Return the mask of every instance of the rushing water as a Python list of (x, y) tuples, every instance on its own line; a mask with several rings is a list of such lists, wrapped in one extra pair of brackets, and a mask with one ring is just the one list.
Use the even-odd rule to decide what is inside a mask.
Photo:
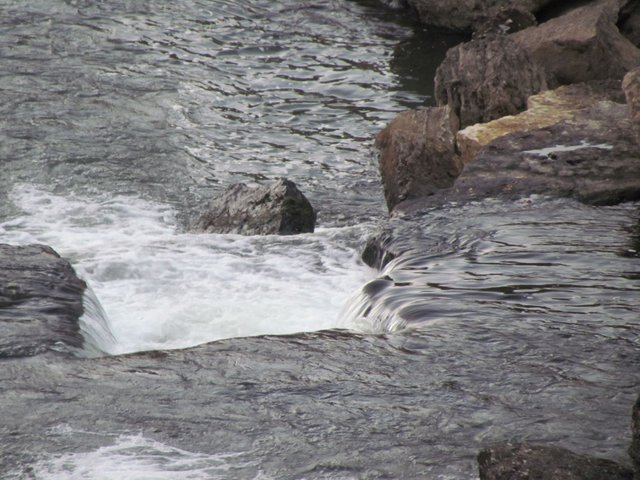
[[(398, 218), (389, 225), (403, 254), (378, 273), (358, 261), (363, 244), (387, 220), (370, 139), (399, 110), (429, 101), (428, 77), (452, 39), (417, 32), (397, 14), (368, 1), (182, 0), (178, 1), (0, 0), (0, 163), (0, 241), (14, 243), (46, 242), (58, 250), (90, 285), (106, 314), (108, 333), (89, 323), (83, 327), (108, 354), (187, 347), (218, 339), (341, 328), (375, 337), (376, 348), (366, 344), (340, 357), (340, 339), (327, 335), (322, 342), (335, 342), (335, 362), (359, 370), (353, 377), (387, 374), (397, 377), (397, 395), (372, 383), (369, 401), (385, 412), (374, 423), (399, 429), (396, 447), (383, 434), (363, 440), (351, 431), (317, 446), (318, 451), (371, 449), (390, 462), (383, 452), (401, 452), (392, 471), (401, 472), (405, 453), (424, 441), (424, 459), (411, 459), (424, 467), (425, 478), (475, 478), (472, 455), (461, 447), (517, 437), (556, 443), (624, 461), (629, 409), (640, 381), (638, 352), (640, 272), (637, 205), (597, 208), (562, 200), (530, 198), (509, 205), (494, 200), (434, 210), (420, 219)], [(36, 478), (174, 478), (273, 478), (259, 468), (270, 449), (240, 455), (233, 445), (213, 456), (192, 452), (137, 435), (95, 432), (111, 439), (110, 446), (43, 459), (32, 471)], [(184, 227), (212, 196), (234, 181), (257, 183), (281, 175), (296, 181), (320, 212), (315, 234), (284, 238), (189, 234)], [(398, 403), (420, 412), (420, 425), (395, 425)], [(349, 475), (315, 473), (306, 477), (288, 474), (282, 478), (353, 478)], [(416, 367), (416, 378), (396, 370)]]

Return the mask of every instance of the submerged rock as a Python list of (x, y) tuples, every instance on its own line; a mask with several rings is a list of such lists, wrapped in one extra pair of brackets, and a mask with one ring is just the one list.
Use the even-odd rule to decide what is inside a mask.
[(478, 24), (483, 22), (493, 12), (506, 9), (521, 11), (530, 14), (534, 14), (555, 0), (406, 0), (409, 5), (416, 11), (421, 22), (425, 25), (468, 33), (476, 28)]
[(449, 105), (459, 117), (461, 128), (480, 122), (486, 122), (507, 115), (515, 114), (525, 109), (527, 98), (534, 94), (546, 89), (545, 73), (532, 60), (527, 52), (507, 36), (501, 35), (494, 35), (475, 39), (448, 50), (445, 60), (437, 69), (435, 80), (435, 94), (438, 105)]
[(622, 87), (624, 91), (626, 99), (630, 109), (632, 120), (640, 126), (640, 67), (638, 67), (626, 74), (623, 80)]
[(233, 233), (247, 235), (269, 235), (273, 234), (288, 235), (313, 232), (315, 227), (316, 213), (306, 197), (300, 192), (295, 184), (287, 179), (281, 178), (271, 184), (253, 188), (241, 183), (230, 186), (221, 196), (212, 201), (208, 209), (195, 223), (191, 229), (197, 231), (211, 233)]
[(430, 194), (440, 189), (450, 187), (461, 170), (461, 164), (455, 153), (455, 133), (458, 129), (458, 119), (450, 107), (433, 107), (407, 111), (400, 114), (376, 137), (376, 145), (380, 150), (379, 164), (386, 202), (390, 210), (401, 201)]
[(565, 14), (543, 23), (538, 26), (525, 29), (510, 36), (521, 48), (528, 52), (535, 62), (542, 66), (546, 74), (547, 83), (551, 86), (582, 82), (595, 79), (622, 78), (626, 72), (640, 64), (640, 50), (621, 34), (616, 25), (621, 8), (626, 2), (618, 0), (599, 0), (569, 11)]
[(72, 352), (82, 347), (83, 341), (78, 321), (83, 312), (83, 296), (86, 286), (85, 282), (78, 278), (70, 264), (59, 256), (52, 248), (44, 245), (17, 246), (0, 244), (0, 337), (0, 357), (9, 357), (32, 356), (51, 350)]
[(563, 448), (551, 446), (532, 445), (527, 443), (513, 444), (507, 443), (484, 449), (478, 455), (479, 474), (481, 480), (625, 480), (632, 480), (633, 476), (632, 470), (610, 460), (577, 454)]

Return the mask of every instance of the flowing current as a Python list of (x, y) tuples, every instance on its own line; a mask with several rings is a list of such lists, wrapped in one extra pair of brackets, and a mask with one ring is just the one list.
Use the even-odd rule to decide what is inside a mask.
[[(339, 338), (325, 337), (345, 370), (359, 366), (353, 377), (389, 371), (402, 395), (379, 388), (371, 401), (385, 406), (380, 436), (328, 438), (317, 450), (380, 451), (394, 478), (476, 479), (473, 455), (480, 445), (515, 438), (553, 443), (625, 462), (630, 407), (639, 387), (640, 280), (638, 206), (593, 207), (535, 196), (509, 205), (494, 200), (434, 210), (421, 219), (398, 218), (392, 224), (400, 256), (378, 273), (358, 259), (366, 240), (384, 226), (387, 216), (371, 145), (373, 136), (400, 110), (430, 102), (429, 77), (454, 39), (422, 32), (400, 15), (373, 1), (182, 0), (178, 1), (0, 0), (0, 163), (0, 242), (18, 244), (47, 243), (69, 260), (99, 301), (85, 316), (83, 328), (101, 350), (112, 355), (148, 350), (184, 348), (226, 338), (340, 329), (383, 343), (340, 355)], [(280, 478), (385, 478), (374, 464), (355, 474), (269, 475), (262, 467), (271, 450), (244, 452), (232, 445), (212, 455), (167, 445), (139, 434), (96, 431), (110, 446), (47, 456), (29, 469), (31, 478), (47, 479)], [(191, 234), (185, 228), (211, 198), (235, 181), (256, 184), (283, 175), (296, 182), (319, 211), (317, 232), (294, 237), (252, 237)], [(393, 423), (402, 408), (421, 412), (419, 425)], [(60, 424), (42, 433), (54, 440), (80, 434)], [(358, 363), (359, 353), (374, 351), (374, 361)], [(409, 463), (425, 475), (402, 475)]]

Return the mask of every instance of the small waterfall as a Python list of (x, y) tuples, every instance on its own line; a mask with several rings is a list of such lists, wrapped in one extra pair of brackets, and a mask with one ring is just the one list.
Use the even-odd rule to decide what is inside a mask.
[(84, 312), (79, 321), (80, 325), (80, 329), (84, 339), (83, 349), (77, 353), (83, 357), (98, 357), (108, 354), (114, 350), (116, 344), (116, 340), (110, 328), (108, 317), (95, 293), (88, 283), (83, 296), (83, 304)]

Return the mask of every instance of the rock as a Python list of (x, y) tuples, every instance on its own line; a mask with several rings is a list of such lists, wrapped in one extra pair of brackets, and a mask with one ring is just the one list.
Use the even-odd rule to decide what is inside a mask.
[(623, 35), (637, 47), (640, 47), (640, 2), (631, 2), (621, 11), (618, 23), (618, 28)]
[(525, 29), (510, 36), (520, 47), (528, 52), (535, 62), (542, 66), (546, 74), (546, 79), (549, 86), (583, 82), (590, 80), (612, 78), (621, 79), (627, 71), (640, 64), (640, 50), (621, 34), (616, 24), (623, 0), (600, 0), (571, 10), (566, 14), (543, 23), (538, 26)]
[(548, 127), (505, 135), (493, 141), (481, 150), (473, 162), (469, 163), (451, 188), (437, 192), (433, 195), (411, 202), (405, 202), (397, 207), (399, 212), (413, 212), (451, 202), (466, 202), (490, 197), (519, 198), (535, 194), (569, 197), (591, 204), (608, 205), (640, 199), (640, 149), (638, 145), (638, 136), (629, 117), (626, 105), (609, 101), (599, 101), (591, 108), (581, 112), (574, 117)]
[(527, 52), (506, 36), (495, 35), (475, 39), (449, 50), (444, 61), (437, 69), (435, 80), (435, 94), (438, 105), (450, 105), (459, 118), (461, 128), (480, 122), (485, 122), (508, 115), (513, 115), (525, 109), (527, 97), (546, 89), (545, 74), (531, 59)]
[(609, 460), (589, 456), (581, 455), (559, 447), (534, 445), (524, 443), (516, 444), (507, 443), (483, 449), (477, 456), (481, 480), (628, 480), (632, 480), (633, 472), (628, 468)]
[(628, 451), (632, 461), (636, 474), (636, 478), (640, 478), (640, 397), (638, 397), (632, 409), (632, 421), (631, 425), (632, 433), (632, 440)]
[(362, 261), (367, 265), (374, 269), (381, 270), (390, 262), (399, 256), (400, 252), (393, 248), (391, 237), (388, 232), (381, 232), (368, 239), (361, 256)]
[(70, 264), (59, 256), (52, 248), (44, 245), (14, 246), (0, 243), (0, 332), (0, 357), (12, 357), (31, 356), (53, 350), (58, 351), (72, 352), (82, 347), (83, 341), (78, 322), (83, 312), (83, 296), (86, 286), (85, 282), (78, 278)]
[(638, 67), (626, 74), (623, 80), (622, 87), (628, 104), (630, 109), (632, 119), (635, 123), (640, 124), (640, 67)]
[(502, 9), (509, 10), (517, 10), (531, 14), (535, 14), (543, 7), (553, 2), (553, 0), (407, 0), (408, 4), (417, 12), (419, 19), (424, 25), (468, 33), (477, 25), (482, 23), (491, 13)]
[(380, 150), (380, 169), (386, 202), (390, 210), (398, 203), (403, 200), (431, 194), (439, 189), (450, 187), (461, 170), (461, 165), (455, 154), (454, 135), (458, 128), (458, 119), (449, 107), (432, 107), (402, 112), (384, 129), (376, 136), (376, 145)]
[(196, 231), (212, 233), (233, 233), (247, 235), (269, 235), (273, 234), (288, 235), (313, 232), (315, 227), (316, 213), (306, 197), (301, 193), (293, 182), (285, 179), (279, 179), (271, 184), (253, 188), (241, 183), (230, 186), (222, 195), (211, 203), (208, 209), (195, 223), (192, 228)]
[(473, 160), (480, 150), (494, 140), (509, 133), (530, 131), (551, 126), (561, 121), (570, 119), (580, 112), (592, 107), (599, 101), (608, 100), (624, 103), (623, 94), (617, 81), (609, 80), (569, 85), (560, 87), (554, 90), (548, 90), (532, 96), (527, 101), (527, 110), (519, 114), (506, 116), (486, 123), (472, 125), (460, 131), (456, 135), (457, 148), (464, 165)]
[(530, 11), (517, 7), (498, 7), (493, 9), (488, 10), (485, 14), (481, 14), (476, 20), (473, 26), (474, 35), (501, 34), (505, 34), (514, 33), (529, 27), (537, 25), (536, 17)]

